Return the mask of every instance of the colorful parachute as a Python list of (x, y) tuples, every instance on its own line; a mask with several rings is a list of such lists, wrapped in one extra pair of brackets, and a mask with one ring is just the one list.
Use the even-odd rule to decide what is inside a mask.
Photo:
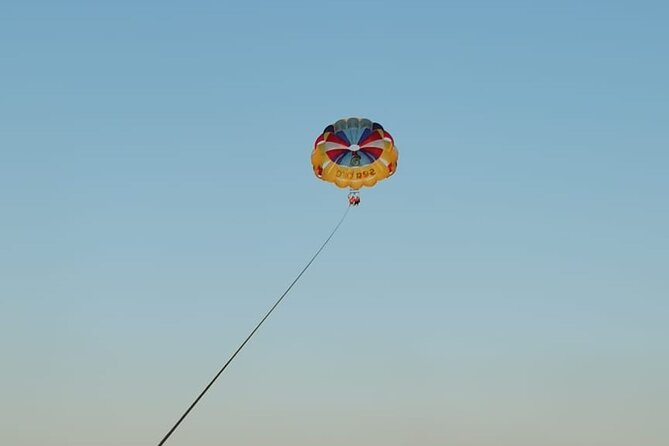
[(333, 183), (341, 188), (347, 187), (356, 190), (364, 186), (371, 187), (380, 181), (394, 174), (397, 167), (398, 153), (391, 135), (379, 124), (368, 119), (358, 118), (348, 118), (339, 120), (333, 124), (326, 127), (322, 134), (316, 139), (311, 157), (312, 165), (315, 175), (322, 180)]

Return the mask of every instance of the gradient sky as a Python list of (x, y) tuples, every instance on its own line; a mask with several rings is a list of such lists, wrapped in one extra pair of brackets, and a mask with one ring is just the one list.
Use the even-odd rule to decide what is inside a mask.
[(326, 124), (345, 116), (365, 116), (382, 123), (393, 135), (401, 152), (397, 176), (367, 191), (322, 256), (167, 444), (173, 445), (558, 446), (663, 446), (669, 443), (669, 200), (669, 58), (667, 2), (571, 1), (565, 2), (223, 1), (4, 2), (0, 10), (0, 445), (155, 445), (306, 262), (346, 208), (345, 192), (314, 178), (308, 160), (314, 139)]

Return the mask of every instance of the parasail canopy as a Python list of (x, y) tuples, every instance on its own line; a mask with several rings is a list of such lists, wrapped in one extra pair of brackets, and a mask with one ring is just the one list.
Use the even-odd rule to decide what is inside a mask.
[(364, 186), (371, 187), (380, 181), (394, 174), (397, 168), (398, 152), (391, 135), (379, 124), (368, 119), (353, 117), (339, 120), (325, 128), (322, 134), (316, 139), (311, 157), (312, 165), (315, 175), (322, 180), (333, 183), (341, 188), (347, 187), (356, 190)]

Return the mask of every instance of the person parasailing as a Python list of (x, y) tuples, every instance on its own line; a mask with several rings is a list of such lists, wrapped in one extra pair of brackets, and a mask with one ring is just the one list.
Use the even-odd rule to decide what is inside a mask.
[(373, 187), (378, 181), (383, 180), (395, 174), (397, 168), (398, 152), (392, 137), (380, 124), (364, 118), (345, 118), (327, 126), (315, 142), (311, 157), (313, 172), (321, 180), (333, 183), (340, 188), (350, 187), (349, 204), (344, 214), (324, 242), (299, 273), (288, 287), (212, 379), (160, 441), (157, 446), (162, 446), (179, 426), (258, 330), (320, 254), (344, 221), (352, 206), (359, 205), (360, 199), (358, 190), (362, 187)]
[(351, 190), (348, 195), (348, 199), (349, 205), (355, 206), (359, 205), (360, 201), (359, 191)]

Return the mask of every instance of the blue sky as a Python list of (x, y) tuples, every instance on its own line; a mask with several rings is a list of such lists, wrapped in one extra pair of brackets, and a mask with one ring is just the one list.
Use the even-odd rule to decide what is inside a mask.
[(669, 411), (668, 205), (669, 175), (667, 6), (660, 2), (282, 2), (60, 2), (3, 3), (0, 17), (0, 444), (136, 445), (156, 443), (303, 266), (346, 208), (346, 193), (313, 177), (308, 159), (313, 141), (325, 125), (345, 116), (364, 116), (380, 122), (393, 134), (400, 151), (398, 174), (362, 194), (362, 206), (353, 210), (330, 246), (173, 437), (168, 444), (385, 445), (666, 445), (669, 435), (663, 415)]

